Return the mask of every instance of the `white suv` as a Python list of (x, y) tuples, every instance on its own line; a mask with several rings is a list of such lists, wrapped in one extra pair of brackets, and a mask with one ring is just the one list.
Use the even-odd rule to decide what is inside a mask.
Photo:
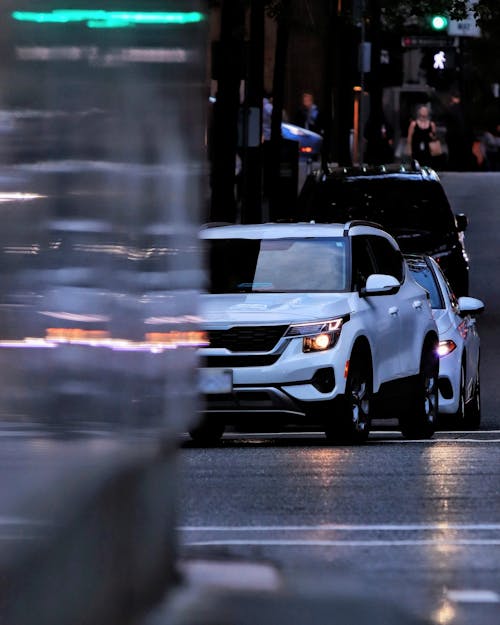
[(200, 385), (206, 399), (202, 419), (190, 432), (193, 439), (205, 443), (216, 442), (222, 435), (226, 425), (252, 422), (257, 427), (284, 425), (324, 431), (329, 441), (341, 443), (361, 443), (368, 437), (372, 418), (398, 418), (401, 430), (406, 437), (430, 437), (434, 434), (438, 397), (438, 336), (427, 294), (412, 278), (395, 240), (378, 225), (354, 220), (346, 224), (318, 224), (310, 223), (213, 226), (201, 230), (201, 237), (208, 248), (209, 280), (208, 292), (201, 296), (202, 329), (206, 332), (207, 344), (201, 350)]

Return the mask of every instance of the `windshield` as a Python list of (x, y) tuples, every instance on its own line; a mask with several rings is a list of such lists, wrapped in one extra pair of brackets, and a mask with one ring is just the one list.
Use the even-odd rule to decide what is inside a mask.
[(345, 291), (348, 283), (345, 238), (284, 238), (280, 239), (212, 239), (206, 241), (209, 249), (210, 293), (273, 292), (334, 292)]
[(327, 180), (309, 189), (309, 196), (305, 198), (307, 218), (330, 222), (343, 222), (355, 219), (365, 219), (379, 223), (390, 231), (409, 236), (423, 234), (445, 235), (456, 230), (453, 214), (443, 190), (439, 183), (431, 181), (389, 179), (360, 178), (348, 180)]

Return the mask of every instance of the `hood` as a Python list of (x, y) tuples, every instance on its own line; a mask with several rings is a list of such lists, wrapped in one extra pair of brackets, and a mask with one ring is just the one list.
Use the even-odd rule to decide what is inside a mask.
[(344, 315), (350, 312), (349, 296), (343, 293), (337, 294), (326, 293), (316, 294), (288, 293), (251, 293), (247, 294), (205, 294), (200, 297), (200, 316), (204, 327), (217, 327), (239, 325), (272, 325), (285, 324), (324, 320)]

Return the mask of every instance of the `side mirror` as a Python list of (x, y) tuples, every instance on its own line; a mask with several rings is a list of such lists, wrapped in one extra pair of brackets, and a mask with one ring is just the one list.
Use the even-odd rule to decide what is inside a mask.
[(372, 274), (367, 279), (365, 287), (360, 290), (360, 296), (365, 297), (379, 295), (387, 295), (396, 293), (401, 286), (399, 281), (394, 276), (383, 274)]
[(483, 312), (485, 307), (483, 302), (478, 299), (470, 297), (463, 296), (458, 299), (458, 303), (460, 311), (460, 316), (473, 315), (477, 315)]
[(462, 213), (459, 213), (455, 215), (456, 220), (457, 228), (459, 232), (463, 232), (467, 229), (468, 223), (468, 219), (466, 215)]

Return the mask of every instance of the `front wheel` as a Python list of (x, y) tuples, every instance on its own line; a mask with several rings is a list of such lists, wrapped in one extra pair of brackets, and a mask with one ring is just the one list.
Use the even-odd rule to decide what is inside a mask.
[(450, 415), (449, 422), (450, 427), (453, 429), (459, 430), (464, 428), (465, 422), (466, 406), (465, 402), (466, 398), (465, 393), (465, 368), (463, 362), (460, 369), (460, 379), (458, 393), (458, 406), (457, 410), (454, 414)]
[(434, 344), (424, 350), (421, 360), (420, 371), (415, 381), (414, 393), (410, 397), (411, 404), (407, 408), (407, 415), (400, 419), (401, 432), (405, 438), (421, 439), (430, 438), (435, 433), (438, 409), (438, 385), (439, 361)]
[(204, 416), (200, 423), (189, 431), (189, 435), (194, 442), (200, 445), (212, 446), (218, 444), (225, 430), (225, 425), (222, 421), (217, 419), (212, 416)]
[(471, 399), (465, 406), (465, 424), (472, 429), (476, 429), (480, 428), (481, 416), (480, 382), (479, 371), (478, 369), (478, 373), (474, 388), (473, 394)]
[(337, 401), (337, 409), (333, 415), (329, 415), (329, 422), (325, 429), (325, 433), (329, 442), (336, 444), (360, 444), (366, 441), (370, 432), (371, 420), (372, 386), (372, 373), (369, 356), (365, 357), (359, 353), (350, 359), (345, 395)]

